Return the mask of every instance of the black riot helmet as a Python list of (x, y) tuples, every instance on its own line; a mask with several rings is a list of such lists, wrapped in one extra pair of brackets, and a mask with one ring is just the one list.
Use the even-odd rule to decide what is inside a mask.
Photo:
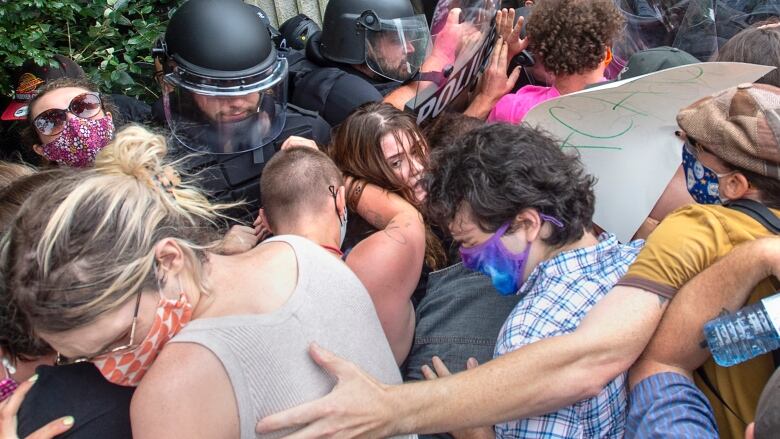
[(299, 14), (284, 22), (279, 28), (279, 32), (282, 38), (290, 48), (297, 50), (304, 50), (308, 41), (313, 35), (321, 30), (315, 21), (304, 14)]
[(406, 81), (416, 74), (430, 49), (430, 31), (424, 14), (416, 15), (410, 0), (330, 0), (326, 7), (320, 39), (320, 51), (325, 58), (334, 62), (349, 64), (367, 64), (372, 71), (391, 80)]
[(259, 148), (275, 139), (282, 131), (286, 118), (287, 62), (275, 49), (265, 15), (259, 8), (244, 3), (240, 0), (189, 0), (180, 6), (171, 18), (162, 43), (165, 58), (173, 67), (164, 77), (164, 103), (166, 118), (172, 133), (183, 145), (195, 151), (214, 153), (237, 153)]

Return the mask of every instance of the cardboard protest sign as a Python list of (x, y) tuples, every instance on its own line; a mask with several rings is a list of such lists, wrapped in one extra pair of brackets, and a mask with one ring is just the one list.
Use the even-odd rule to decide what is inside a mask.
[(697, 100), (727, 88), (754, 81), (769, 72), (773, 67), (736, 63), (701, 63), (678, 67), (586, 90), (541, 103), (528, 113), (523, 121), (542, 128), (559, 138), (563, 149), (577, 150), (589, 173), (597, 177), (595, 222), (604, 229), (613, 233), (624, 243), (630, 239), (651, 210), (681, 162), (682, 141), (673, 134), (679, 129), (676, 123), (676, 112)]

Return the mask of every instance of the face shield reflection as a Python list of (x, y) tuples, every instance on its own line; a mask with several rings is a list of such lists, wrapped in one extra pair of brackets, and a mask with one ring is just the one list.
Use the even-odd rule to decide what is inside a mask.
[(426, 58), (430, 49), (430, 32), (424, 15), (390, 20), (380, 20), (377, 24), (366, 30), (366, 63), (371, 70), (384, 77), (395, 81), (404, 82), (415, 75)]
[(169, 85), (164, 95), (164, 109), (169, 127), (174, 137), (188, 149), (198, 152), (221, 154), (229, 154), (250, 151), (261, 147), (273, 141), (283, 130), (286, 118), (287, 86), (286, 64), (285, 74), (259, 85), (250, 91), (243, 92), (225, 89), (221, 91), (211, 83), (208, 87), (197, 88), (167, 76), (166, 81)]

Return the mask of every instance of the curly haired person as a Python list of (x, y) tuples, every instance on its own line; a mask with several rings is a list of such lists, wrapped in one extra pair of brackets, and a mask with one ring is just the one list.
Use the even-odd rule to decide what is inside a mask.
[(556, 97), (582, 90), (588, 85), (604, 80), (604, 71), (612, 59), (611, 45), (621, 29), (624, 20), (620, 12), (611, 0), (546, 0), (535, 5), (527, 24), (529, 47), (535, 58), (554, 78), (552, 87), (528, 85), (514, 93), (506, 95), (498, 101), (488, 117), (489, 122), (501, 121), (518, 124), (535, 105)]

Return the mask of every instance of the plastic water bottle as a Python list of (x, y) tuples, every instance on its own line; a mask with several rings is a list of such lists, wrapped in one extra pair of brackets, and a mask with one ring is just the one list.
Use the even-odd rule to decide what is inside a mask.
[(780, 292), (744, 308), (734, 313), (717, 318), (705, 324), (704, 331), (709, 348), (716, 363), (722, 366), (726, 367), (738, 364), (765, 353), (780, 348)]

